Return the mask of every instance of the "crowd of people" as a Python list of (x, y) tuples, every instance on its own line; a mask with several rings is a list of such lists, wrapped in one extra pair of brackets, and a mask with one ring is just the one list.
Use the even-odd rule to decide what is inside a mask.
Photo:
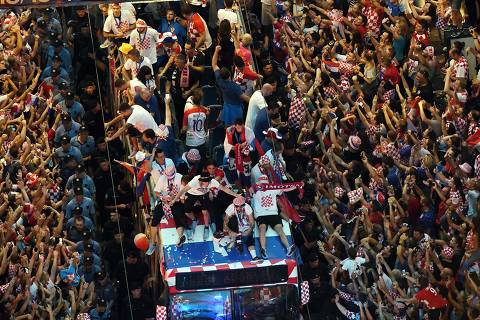
[[(151, 289), (161, 284), (144, 261), (158, 249), (160, 222), (173, 217), (178, 234), (177, 251), (190, 242), (200, 228), (204, 241), (229, 237), (231, 249), (246, 250), (255, 264), (269, 258), (266, 233), (269, 227), (279, 235), (287, 256), (299, 258), (301, 279), (309, 281), (310, 301), (300, 308), (304, 319), (480, 319), (480, 295), (480, 81), (479, 1), (343, 0), (242, 1), (226, 0), (189, 0), (135, 5), (128, 2), (60, 8), (2, 10), (0, 64), (0, 173), (0, 310), (2, 319), (154, 319), (156, 301), (152, 300)], [(133, 245), (133, 237), (145, 231), (151, 243), (145, 255)], [(145, 230), (140, 230), (137, 220), (140, 199), (147, 210)], [(291, 241), (284, 233), (283, 224), (289, 224), (292, 231)], [(258, 227), (259, 244), (253, 236)]]

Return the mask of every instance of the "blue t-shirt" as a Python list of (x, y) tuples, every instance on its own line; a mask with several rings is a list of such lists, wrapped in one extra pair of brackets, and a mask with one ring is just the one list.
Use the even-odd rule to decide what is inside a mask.
[(78, 140), (78, 136), (76, 136), (70, 139), (72, 140), (70, 141), (71, 145), (77, 147), (80, 151), (81, 152), (83, 157), (86, 157), (92, 154), (95, 150), (95, 142), (93, 137), (88, 135), (87, 140), (84, 144), (81, 144)]
[(395, 4), (391, 3), (391, 1), (387, 0), (385, 0), (386, 6), (387, 4), (387, 9), (389, 10), (391, 15), (395, 17), (396, 16), (398, 16), (402, 14), (402, 8), (401, 8), (399, 3)]
[(164, 139), (158, 139), (157, 144), (156, 142), (157, 149), (162, 149), (164, 152), (166, 157), (171, 159), (175, 161), (177, 157), (176, 150), (176, 146), (175, 142), (173, 129), (172, 126), (167, 126), (169, 133), (167, 139), (163, 140)]
[(187, 35), (186, 32), (186, 28), (184, 28), (181, 24), (176, 21), (173, 21), (169, 23), (166, 18), (162, 18), (160, 25), (157, 31), (160, 33), (171, 32), (177, 36), (178, 42), (183, 48), (183, 46)]
[(269, 124), (267, 108), (264, 108), (258, 111), (254, 126), (254, 131), (255, 137), (259, 142), (263, 142), (264, 138), (265, 140), (265, 134), (264, 136), (263, 131), (265, 131), (269, 128)]
[(394, 51), (396, 60), (400, 62), (404, 60), (405, 55), (406, 38), (402, 35), (400, 35), (399, 39), (393, 39), (392, 44)]
[(215, 73), (216, 82), (220, 89), (222, 93), (223, 100), (225, 104), (240, 106), (242, 107), (243, 103), (240, 97), (243, 93), (241, 86), (231, 80), (224, 80), (220, 75), (220, 70), (216, 70)]
[(141, 106), (150, 113), (153, 113), (153, 116), (156, 123), (159, 124), (163, 123), (163, 119), (160, 113), (158, 101), (157, 97), (153, 94), (148, 102), (144, 100), (140, 97), (140, 94), (138, 94), (134, 97), (134, 101), (136, 104)]

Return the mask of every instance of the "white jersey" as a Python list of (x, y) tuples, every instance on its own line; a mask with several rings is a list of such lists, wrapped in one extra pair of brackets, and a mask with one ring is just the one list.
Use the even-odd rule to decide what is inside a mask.
[(130, 44), (138, 50), (142, 56), (149, 58), (150, 62), (154, 65), (157, 61), (157, 53), (156, 46), (159, 41), (159, 33), (152, 28), (148, 27), (146, 31), (141, 34), (136, 30), (132, 31), (130, 38)]
[(130, 35), (131, 31), (129, 31), (130, 25), (136, 23), (135, 16), (129, 11), (123, 11), (122, 9), (120, 17), (114, 17), (113, 14), (109, 14), (105, 21), (103, 31), (109, 33), (118, 34), (123, 31), (126, 39)]
[(157, 194), (162, 198), (168, 196), (170, 196), (172, 200), (174, 196), (180, 191), (182, 187), (181, 182), (182, 178), (182, 174), (176, 173), (174, 178), (171, 180), (168, 179), (166, 175), (162, 175), (156, 182), (154, 191)]
[(188, 184), (188, 185), (191, 189), (187, 191), (188, 194), (195, 195), (204, 195), (210, 191), (212, 189), (217, 189), (220, 187), (220, 183), (217, 180), (213, 179), (210, 181), (207, 187), (201, 187), (200, 184), (200, 180), (199, 182), (200, 175), (196, 175)]
[(136, 62), (130, 59), (127, 60), (124, 65), (125, 70), (126, 70), (130, 71), (133, 79), (136, 79), (139, 71), (141, 67), (146, 66), (148, 66), (150, 69), (153, 76), (153, 69), (152, 64), (149, 58), (145, 57), (143, 57), (142, 61), (138, 62)]
[(187, 126), (186, 139), (186, 145), (192, 147), (203, 145), (206, 141), (206, 135), (205, 124), (207, 117), (207, 109), (202, 106), (193, 106), (185, 111), (183, 119), (183, 127)]
[(230, 204), (227, 208), (225, 212), (228, 218), (229, 217), (236, 216), (236, 217), (238, 221), (239, 232), (241, 233), (247, 231), (250, 227), (250, 221), (249, 217), (251, 217), (253, 213), (253, 210), (250, 205), (246, 204), (245, 205), (245, 206), (240, 209), (236, 209), (234, 205)]
[(158, 134), (160, 133), (158, 126), (155, 121), (152, 115), (146, 110), (142, 107), (138, 105), (133, 105), (132, 107), (133, 111), (127, 120), (127, 124), (133, 125), (136, 129), (142, 133), (148, 129), (152, 129)]
[(274, 215), (278, 215), (277, 201), (276, 197), (282, 194), (284, 192), (280, 190), (274, 190), (260, 191), (260, 190), (254, 193), (253, 200), (253, 204), (255, 217), (264, 216)]

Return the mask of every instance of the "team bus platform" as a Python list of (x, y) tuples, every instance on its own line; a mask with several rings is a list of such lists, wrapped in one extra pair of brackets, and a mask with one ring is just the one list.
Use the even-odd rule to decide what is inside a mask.
[[(161, 268), (165, 280), (168, 284), (170, 297), (169, 302), (169, 319), (184, 320), (287, 320), (298, 319), (298, 295), (297, 262), (294, 257), (287, 257), (286, 250), (282, 244), (278, 235), (269, 228), (267, 232), (267, 258), (260, 263), (254, 263), (246, 247), (241, 254), (234, 246), (228, 253), (225, 241), (213, 238), (211, 234), (207, 241), (203, 240), (203, 225), (198, 225), (191, 241), (187, 241), (180, 249), (175, 246), (178, 238), (173, 219), (161, 221), (161, 236), (163, 244), (163, 256)], [(292, 242), (289, 225), (284, 220), (283, 227), (288, 239)], [(259, 252), (258, 228), (254, 232), (256, 250)]]

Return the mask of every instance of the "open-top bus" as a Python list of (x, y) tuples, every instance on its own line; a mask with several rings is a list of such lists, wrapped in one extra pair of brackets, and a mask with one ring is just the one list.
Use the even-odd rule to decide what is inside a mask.
[[(161, 226), (161, 235), (163, 246), (162, 272), (169, 288), (169, 319), (184, 320), (287, 320), (298, 319), (298, 299), (297, 263), (294, 258), (287, 257), (286, 252), (277, 234), (271, 228), (267, 232), (267, 248), (268, 258), (260, 263), (253, 263), (247, 249), (242, 254), (234, 247), (229, 253), (221, 242), (211, 236), (207, 241), (203, 241), (203, 225), (198, 225), (192, 240), (187, 242), (180, 248), (175, 247), (178, 237), (173, 220), (164, 220)], [(292, 241), (288, 224), (284, 221), (284, 230), (290, 242)], [(255, 230), (256, 251), (259, 252), (258, 230)]]

